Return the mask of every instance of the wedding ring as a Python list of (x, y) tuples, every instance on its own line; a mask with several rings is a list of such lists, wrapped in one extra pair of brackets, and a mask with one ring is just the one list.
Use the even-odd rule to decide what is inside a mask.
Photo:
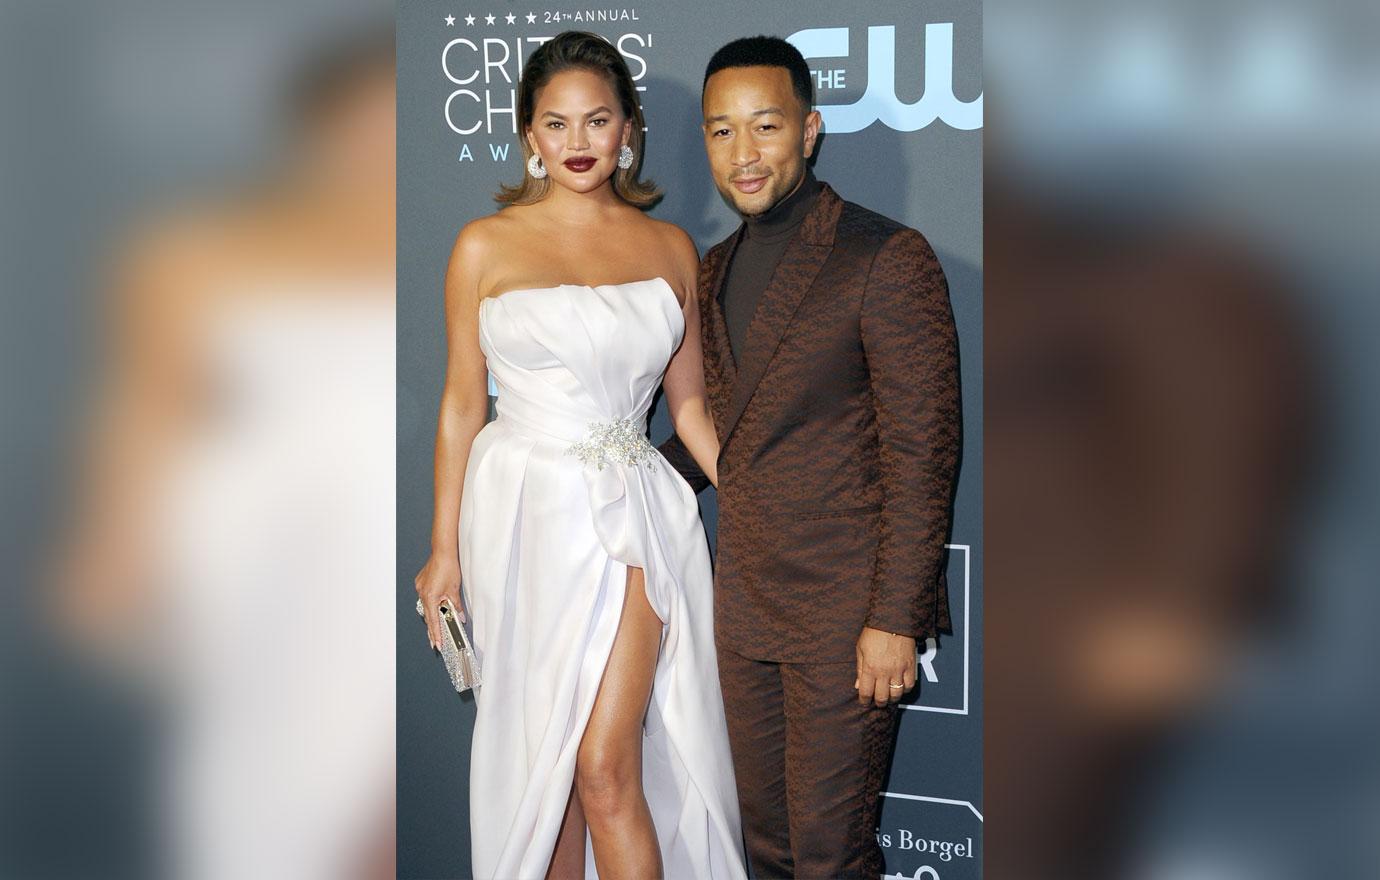
[(900, 684), (890, 684), (889, 687), (891, 689), (904, 689), (904, 685)]

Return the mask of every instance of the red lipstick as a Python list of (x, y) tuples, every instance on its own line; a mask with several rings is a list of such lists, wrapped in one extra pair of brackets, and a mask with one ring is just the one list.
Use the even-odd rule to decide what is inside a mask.
[(574, 157), (565, 161), (563, 164), (572, 171), (576, 173), (583, 173), (588, 171), (596, 164), (596, 160), (592, 157)]

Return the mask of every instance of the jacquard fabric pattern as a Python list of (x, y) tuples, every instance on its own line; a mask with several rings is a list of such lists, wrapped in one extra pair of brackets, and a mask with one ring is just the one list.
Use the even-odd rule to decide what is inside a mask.
[(757, 880), (833, 878), (877, 878), (885, 865), (875, 832), (899, 709), (860, 704), (851, 686), (856, 674), (855, 663), (799, 664), (749, 660), (722, 648), (718, 651), (720, 675), (726, 697), (728, 729), (736, 766), (746, 848)]
[[(793, 662), (851, 661), (863, 625), (921, 638), (951, 631), (944, 563), (960, 446), (960, 411), (956, 335), (945, 277), (933, 250), (920, 233), (841, 198), (825, 183), (807, 219), (792, 239), (759, 303), (740, 360), (733, 356), (718, 295), (743, 229), (709, 250), (701, 265), (698, 290), (707, 387), (720, 439), (718, 555), (715, 576), (715, 628), (719, 644), (753, 659)], [(695, 485), (704, 485), (674, 437), (662, 452)]]

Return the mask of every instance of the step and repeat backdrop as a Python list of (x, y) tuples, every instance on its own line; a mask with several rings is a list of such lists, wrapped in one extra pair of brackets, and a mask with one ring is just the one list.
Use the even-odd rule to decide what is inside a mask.
[[(890, 878), (973, 880), (981, 876), (983, 828), (982, 773), (982, 8), (975, 2), (840, 3), (832, 0), (755, 4), (717, 0), (588, 4), (561, 2), (402, 0), (398, 10), (398, 608), (397, 620), (398, 876), (405, 879), (470, 876), (468, 775), (474, 700), (454, 694), (413, 610), (412, 578), (427, 557), (430, 531), (433, 437), (445, 355), (442, 280), (455, 232), (469, 220), (494, 211), (493, 192), (524, 174), (516, 130), (516, 86), (524, 61), (539, 44), (564, 30), (581, 29), (604, 35), (624, 54), (638, 87), (647, 124), (644, 170), (667, 194), (652, 214), (686, 228), (702, 251), (734, 231), (739, 221), (713, 188), (703, 148), (699, 97), (705, 64), (718, 47), (737, 37), (766, 33), (788, 38), (809, 60), (825, 128), (814, 172), (846, 198), (921, 230), (935, 249), (948, 277), (961, 351), (965, 441), (948, 562), (954, 633), (923, 647), (918, 688), (905, 705), (877, 832)], [(718, 518), (712, 488), (699, 497), (712, 546)], [(650, 429), (655, 443), (671, 433), (663, 408), (658, 406)]]

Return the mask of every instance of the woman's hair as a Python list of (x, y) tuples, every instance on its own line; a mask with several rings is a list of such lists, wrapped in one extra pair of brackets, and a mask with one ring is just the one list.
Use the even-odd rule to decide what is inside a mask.
[(529, 205), (544, 198), (551, 185), (550, 178), (536, 179), (525, 173), (525, 163), (533, 155), (527, 135), (532, 123), (537, 92), (557, 74), (570, 70), (585, 70), (603, 76), (618, 98), (623, 114), (631, 123), (628, 145), (634, 153), (634, 164), (628, 169), (617, 168), (612, 178), (613, 190), (626, 202), (643, 209), (653, 204), (662, 196), (654, 183), (637, 179), (642, 157), (644, 119), (629, 68), (621, 55), (607, 40), (589, 32), (565, 31), (541, 45), (526, 63), (518, 86), (517, 108), (519, 137), (524, 163), (524, 178), (517, 186), (503, 185), (494, 200), (506, 205)]

